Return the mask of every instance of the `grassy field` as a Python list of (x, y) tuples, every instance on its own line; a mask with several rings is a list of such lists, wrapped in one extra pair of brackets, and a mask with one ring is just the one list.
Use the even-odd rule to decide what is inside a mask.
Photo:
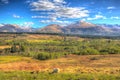
[[(38, 60), (26, 57), (16, 56), (1, 56), (0, 59), (0, 76), (0, 80), (4, 79), (5, 80), (57, 80), (55, 79), (60, 80), (119, 80), (120, 78), (120, 63), (117, 62), (120, 62), (120, 58), (119, 60), (120, 55), (105, 55), (103, 56), (99, 55), (83, 56), (69, 55), (69, 56), (57, 59), (41, 61), (42, 60)], [(53, 68), (58, 68), (60, 69), (60, 73), (50, 74), (48, 73), (52, 72)]]
[(20, 61), (24, 58), (20, 56), (0, 56), (0, 64), (4, 63), (8, 63), (13, 62)]
[[(52, 35), (36, 35), (38, 34), (31, 35), (26, 34), (16, 35), (11, 35), (5, 34), (7, 35), (1, 35), (0, 38), (0, 80), (120, 80), (120, 53), (119, 55), (120, 49), (120, 40), (106, 39), (92, 39), (76, 37), (72, 37), (70, 36), (66, 37), (65, 41), (64, 36)], [(59, 68), (61, 72), (53, 74), (50, 74), (53, 70), (55, 68)]]
[(41, 60), (34, 59), (30, 57), (13, 56), (1, 56), (0, 59), (0, 70), (7, 71), (13, 71), (17, 70), (18, 72), (19, 70), (26, 71), (24, 70), (33, 71), (37, 71), (42, 72), (40, 71), (47, 72), (51, 72), (53, 68), (60, 68), (61, 71), (59, 71), (65, 73), (63, 72), (78, 73), (106, 73), (110, 74), (115, 73), (119, 73), (120, 71), (120, 58), (119, 60), (120, 55), (103, 55), (105, 56), (98, 55), (84, 56), (68, 55), (70, 56), (59, 58), (60, 59), (46, 60), (45, 61)]
[(75, 73), (77, 74), (67, 73), (68, 74), (64, 73), (52, 74), (53, 75), (46, 73), (33, 73), (33, 74), (30, 72), (24, 72), (26, 71), (22, 72), (17, 72), (19, 71), (15, 72), (0, 72), (1, 76), (0, 74), (0, 80), (120, 80), (120, 79), (119, 75), (115, 75), (101, 74), (85, 74)]

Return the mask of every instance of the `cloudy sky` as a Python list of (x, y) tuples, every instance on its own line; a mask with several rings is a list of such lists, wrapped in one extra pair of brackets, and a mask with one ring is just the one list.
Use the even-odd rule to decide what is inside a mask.
[(36, 27), (41, 27), (45, 26), (49, 24), (57, 24), (66, 25), (72, 23), (76, 21), (80, 21), (81, 20), (94, 23), (97, 24), (120, 24), (120, 0), (0, 0), (0, 24), (17, 24), (23, 26), (23, 25), (27, 26)]

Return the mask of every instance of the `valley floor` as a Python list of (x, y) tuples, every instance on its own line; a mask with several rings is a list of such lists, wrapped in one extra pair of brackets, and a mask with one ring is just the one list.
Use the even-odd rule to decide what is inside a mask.
[[(1, 35), (0, 42), (0, 80), (120, 80), (120, 40), (104, 39), (91, 39), (76, 37), (72, 37), (68, 36), (66, 40), (64, 42), (64, 36), (40, 35), (35, 34), (35, 35), (22, 34), (20, 35), (12, 35), (4, 34), (6, 35)], [(53, 70), (55, 68), (59, 68), (61, 72), (53, 74), (50, 74)]]
[[(119, 60), (120, 55), (98, 55), (82, 56), (70, 55), (65, 57), (57, 59), (49, 60), (42, 61), (27, 57), (15, 56), (0, 56), (0, 80), (36, 80), (72, 80), (120, 80), (120, 75), (119, 77), (120, 71), (120, 58)], [(49, 74), (52, 70), (54, 68), (60, 68), (60, 73), (53, 74)]]
[(114, 55), (89, 55), (81, 56), (75, 55), (71, 55), (57, 59), (47, 60), (43, 61), (34, 59), (33, 58), (17, 56), (1, 56), (0, 59), (0, 70), (3, 71), (32, 71), (47, 72), (51, 72), (53, 68), (60, 68), (60, 72), (75, 73), (102, 73), (113, 74), (120, 73), (120, 58), (119, 60), (120, 55), (116, 55), (118, 54)]

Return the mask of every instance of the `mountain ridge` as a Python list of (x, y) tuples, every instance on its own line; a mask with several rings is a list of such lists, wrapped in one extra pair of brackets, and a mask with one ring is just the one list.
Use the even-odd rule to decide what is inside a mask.
[(0, 32), (32, 32), (35, 31), (31, 28), (22, 27), (18, 25), (14, 24), (2, 24), (0, 27)]
[[(60, 26), (61, 25), (57, 26), (60, 27), (56, 29), (60, 29), (61, 33), (70, 34), (78, 34), (89, 35), (87, 34), (92, 35), (120, 35), (119, 31), (120, 33), (120, 26), (118, 25), (111, 25), (103, 24), (105, 25), (100, 24), (102, 25), (98, 24), (95, 24), (83, 21), (77, 21), (77, 22), (70, 24), (64, 27)], [(52, 29), (50, 28), (48, 27), (55, 27), (53, 26), (49, 25), (51, 26), (47, 25), (49, 26), (44, 27), (41, 29), (39, 30), (44, 30), (44, 32), (49, 33), (50, 33), (52, 32), (46, 31), (46, 27), (48, 31), (49, 30), (49, 28), (50, 30), (54, 32), (54, 30), (51, 30)], [(58, 31), (57, 33), (59, 33)]]
[(120, 25), (116, 25), (102, 24), (95, 24), (83, 21), (77, 21), (77, 22), (70, 24), (66, 26), (62, 26), (57, 24), (51, 24), (46, 26), (42, 28), (38, 28), (36, 29), (29, 27), (26, 28), (25, 26), (22, 27), (18, 25), (10, 24), (4, 24), (0, 25), (0, 32), (30, 32), (45, 33), (58, 33), (71, 34), (90, 35), (120, 35)]

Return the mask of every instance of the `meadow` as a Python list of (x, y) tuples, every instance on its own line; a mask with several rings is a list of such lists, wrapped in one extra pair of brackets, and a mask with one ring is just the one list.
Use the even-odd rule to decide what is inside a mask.
[[(58, 80), (108, 80), (120, 80), (120, 58), (119, 60), (120, 54), (120, 40), (118, 39), (104, 38), (88, 38), (84, 37), (84, 38), (77, 36), (70, 36), (58, 35), (38, 34), (0, 34), (0, 80)], [(59, 68), (61, 72), (53, 74), (50, 74), (54, 68)]]

